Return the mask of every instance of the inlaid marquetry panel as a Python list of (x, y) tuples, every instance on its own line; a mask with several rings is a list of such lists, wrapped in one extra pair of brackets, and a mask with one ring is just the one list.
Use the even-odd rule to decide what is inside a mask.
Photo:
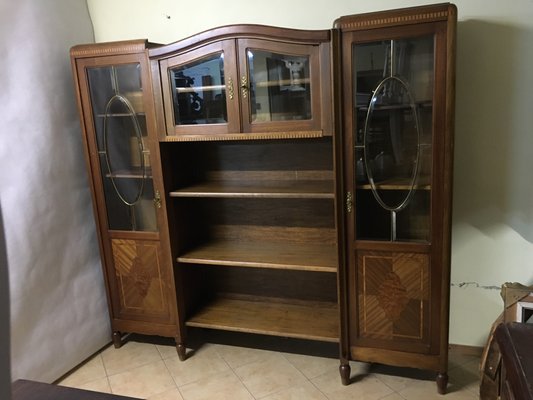
[(160, 314), (167, 309), (164, 287), (164, 281), (160, 261), (160, 250), (158, 242), (112, 239), (113, 256), (121, 308), (121, 312), (151, 314)]
[(427, 318), (429, 302), (429, 256), (425, 254), (411, 253), (395, 253), (361, 252), (358, 257), (359, 317), (360, 337), (391, 340), (401, 338), (419, 340), (423, 340), (427, 331)]

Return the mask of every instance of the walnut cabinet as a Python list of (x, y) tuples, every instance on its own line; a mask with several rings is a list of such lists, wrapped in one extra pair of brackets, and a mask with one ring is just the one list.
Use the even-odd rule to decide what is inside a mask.
[(179, 357), (185, 361), (189, 326), (339, 343), (341, 381), (350, 382), (350, 359), (435, 370), (440, 393), (446, 391), (447, 361), (455, 22), (455, 6), (444, 4), (338, 18), (330, 30), (309, 31), (253, 25), (235, 25), (213, 29), (168, 45), (154, 45), (142, 40), (74, 46), (71, 55), (115, 343), (119, 347), (121, 333), (130, 332), (175, 337)]
[(393, 11), (341, 17), (334, 24), (341, 32), (343, 96), (342, 147), (343, 155), (342, 182), (346, 205), (344, 212), (344, 239), (345, 263), (342, 280), (345, 299), (342, 303), (342, 347), (341, 372), (348, 380), (350, 359), (404, 366), (413, 366), (436, 371), (438, 388), (441, 393), (445, 391), (447, 380), (448, 320), (450, 272), (450, 233), (452, 162), (453, 155), (454, 75), (456, 10), (453, 5), (445, 4)]
[(179, 336), (173, 266), (169, 250), (164, 193), (155, 126), (155, 116), (145, 41), (130, 41), (99, 45), (80, 45), (70, 49), (84, 141), (86, 158), (107, 293), (110, 316), (115, 346), (120, 347), (122, 333), (133, 332), (174, 337)]

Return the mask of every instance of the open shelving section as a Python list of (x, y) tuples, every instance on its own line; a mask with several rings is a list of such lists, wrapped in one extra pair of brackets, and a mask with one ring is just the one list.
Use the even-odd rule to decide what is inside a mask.
[(184, 292), (185, 325), (190, 326), (334, 342), (339, 340), (339, 314), (336, 284), (338, 268), (334, 202), (332, 138), (309, 138), (305, 139), (181, 142), (160, 142), (163, 161), (168, 164), (165, 181), (171, 218), (168, 225), (175, 227), (175, 257)]
[(268, 299), (242, 298), (238, 299), (221, 296), (210, 302), (186, 322), (188, 326), (261, 334), (286, 337), (333, 342), (338, 342), (338, 309), (334, 304), (325, 302), (293, 303), (277, 303)]

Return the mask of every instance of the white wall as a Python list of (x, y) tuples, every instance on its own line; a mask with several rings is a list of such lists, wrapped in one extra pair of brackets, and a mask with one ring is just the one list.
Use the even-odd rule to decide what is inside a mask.
[[(85, 0), (18, 0), (14, 2), (2, 1), (0, 9), (0, 52), (3, 61), (0, 72), (0, 197), (5, 233), (11, 297), (11, 370), (13, 379), (23, 378), (49, 382), (58, 378), (110, 341), (110, 328), (87, 177), (81, 144), (81, 135), (73, 88), (68, 49), (75, 43), (93, 41), (93, 33)], [(6, 316), (2, 311), (0, 324), (2, 328), (10, 326)]]
[[(499, 288), (505, 281), (518, 281), (525, 284), (533, 284), (533, 134), (533, 24), (533, 0), (515, 0), (508, 2), (493, 0), (456, 0), (459, 14), (458, 35), (456, 135), (453, 233), (450, 342), (483, 347), (489, 327), (502, 310)], [(331, 0), (272, 0), (259, 2), (242, 0), (213, 1), (209, 0), (193, 3), (159, 0), (148, 2), (137, 0), (87, 0), (97, 41), (105, 41), (142, 38), (161, 43), (172, 42), (216, 26), (234, 23), (256, 23), (306, 29), (329, 29), (336, 18), (343, 15), (426, 4), (427, 1), (378, 0), (374, 1)]]

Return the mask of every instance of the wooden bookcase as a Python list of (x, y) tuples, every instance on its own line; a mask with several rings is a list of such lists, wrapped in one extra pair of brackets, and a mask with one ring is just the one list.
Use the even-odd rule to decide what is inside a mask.
[(339, 343), (341, 382), (350, 383), (350, 359), (435, 370), (440, 393), (446, 391), (447, 369), (455, 35), (456, 8), (448, 3), (338, 18), (333, 29), (312, 31), (253, 25), (234, 25), (212, 29), (168, 45), (153, 45), (143, 40), (75, 46), (71, 55), (115, 343), (119, 347), (122, 331), (175, 337), (179, 358), (185, 360), (188, 327), (197, 327)]

